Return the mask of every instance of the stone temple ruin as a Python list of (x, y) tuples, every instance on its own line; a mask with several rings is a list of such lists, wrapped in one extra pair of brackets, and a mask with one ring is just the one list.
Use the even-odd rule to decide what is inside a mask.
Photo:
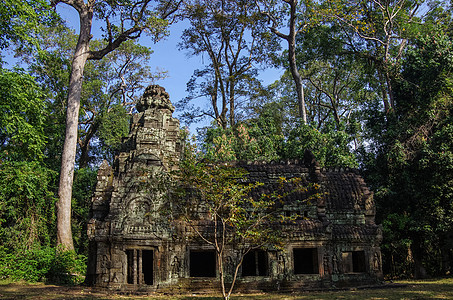
[[(190, 236), (189, 229), (182, 224), (171, 226), (159, 212), (164, 200), (160, 192), (144, 184), (147, 175), (154, 174), (173, 168), (180, 157), (182, 147), (179, 134), (179, 121), (171, 116), (174, 109), (165, 90), (157, 85), (149, 86), (137, 105), (138, 114), (133, 115), (129, 136), (123, 140), (122, 152), (116, 157), (113, 167), (103, 162), (98, 173), (96, 190), (92, 202), (92, 216), (88, 224), (90, 247), (87, 276), (87, 281), (96, 286), (129, 291), (160, 291), (164, 292), (205, 291), (218, 288), (216, 257), (213, 249)], [(245, 256), (237, 284), (236, 291), (265, 290), (276, 290), (289, 291), (316, 288), (374, 284), (382, 279), (382, 271), (380, 245), (382, 238), (381, 227), (375, 224), (375, 208), (373, 196), (356, 170), (346, 169), (321, 169), (308, 151), (303, 161), (280, 163), (237, 163), (249, 172), (248, 181), (261, 182), (270, 187), (281, 177), (301, 177), (308, 182), (317, 182), (324, 195), (309, 206), (294, 205), (290, 198), (286, 200), (283, 208), (286, 214), (298, 213), (304, 217), (286, 226), (283, 249), (266, 249), (252, 251)], [(234, 258), (237, 250), (234, 245), (230, 245), (227, 260)], [(228, 273), (228, 260), (225, 267)]]

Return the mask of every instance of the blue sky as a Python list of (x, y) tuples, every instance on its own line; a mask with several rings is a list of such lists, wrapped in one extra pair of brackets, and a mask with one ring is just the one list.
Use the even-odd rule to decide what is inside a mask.
[[(170, 28), (170, 35), (166, 38), (154, 44), (145, 38), (141, 38), (140, 41), (143, 45), (149, 46), (154, 51), (149, 62), (151, 69), (167, 70), (168, 74), (167, 78), (155, 82), (164, 87), (170, 96), (170, 100), (174, 103), (184, 98), (187, 94), (186, 89), (186, 85), (193, 73), (195, 69), (199, 68), (203, 63), (203, 57), (199, 56), (195, 57), (187, 55), (187, 52), (178, 50), (178, 43), (183, 30), (187, 27), (187, 22), (180, 22), (173, 24)], [(78, 13), (71, 7), (64, 4), (58, 4), (57, 9), (58, 13), (66, 20), (68, 25), (78, 32), (79, 26)], [(280, 78), (284, 70), (268, 69), (260, 73), (259, 77), (265, 84), (269, 84)], [(190, 128), (191, 133), (195, 134), (197, 127), (208, 124), (212, 120), (207, 120), (206, 122), (192, 125)], [(100, 32), (97, 28), (96, 23), (94, 23), (92, 32), (95, 38), (100, 38)], [(176, 111), (174, 115), (177, 117), (180, 112)], [(204, 57), (205, 62), (208, 58)]]

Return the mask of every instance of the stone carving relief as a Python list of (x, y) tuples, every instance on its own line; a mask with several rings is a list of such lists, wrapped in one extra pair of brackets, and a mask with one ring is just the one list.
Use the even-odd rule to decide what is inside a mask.
[(225, 274), (228, 275), (233, 275), (234, 271), (234, 265), (233, 260), (231, 256), (227, 256), (225, 262)]
[(339, 260), (337, 254), (333, 254), (332, 259), (332, 265), (333, 265), (332, 269), (332, 273), (334, 274), (338, 274), (339, 272)]
[(179, 278), (180, 276), (181, 269), (181, 265), (180, 261), (177, 256), (174, 256), (171, 265), (171, 277), (174, 278)]
[(373, 262), (373, 268), (375, 272), (379, 272), (381, 268), (380, 265), (380, 257), (378, 252), (376, 252), (374, 253)]
[(327, 254), (324, 254), (323, 259), (323, 264), (324, 274), (327, 275), (331, 274), (330, 258), (329, 254), (325, 253)]
[(152, 209), (153, 207), (151, 202), (149, 199), (141, 198), (135, 198), (130, 201), (126, 206), (122, 214), (122, 221), (117, 225), (121, 225), (120, 226), (119, 230), (124, 233), (130, 233), (132, 234), (137, 233), (144, 234), (148, 234), (154, 231), (152, 219)]
[(277, 259), (278, 263), (278, 273), (276, 274), (282, 275), (280, 276), (286, 277), (287, 272), (286, 267), (286, 259), (284, 255), (280, 254)]

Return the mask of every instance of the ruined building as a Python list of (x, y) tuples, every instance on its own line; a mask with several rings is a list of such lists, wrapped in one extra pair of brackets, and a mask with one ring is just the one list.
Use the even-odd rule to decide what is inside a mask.
[[(171, 116), (174, 109), (165, 90), (158, 86), (149, 86), (137, 105), (138, 113), (133, 116), (129, 136), (124, 139), (121, 153), (117, 156), (113, 166), (103, 163), (99, 170), (96, 189), (92, 203), (92, 216), (88, 225), (90, 248), (87, 281), (97, 286), (123, 290), (154, 291), (181, 291), (216, 288), (218, 274), (215, 251), (207, 245), (191, 238), (188, 229), (183, 226), (169, 226), (169, 220), (159, 212), (165, 201), (160, 189), (154, 189), (146, 179), (152, 174), (158, 174), (174, 167), (180, 156), (181, 148), (179, 133), (179, 121)], [(304, 217), (286, 226), (283, 249), (274, 248), (252, 251), (245, 256), (237, 284), (237, 290), (296, 290), (337, 286), (373, 284), (382, 278), (380, 243), (383, 235), (380, 226), (375, 224), (375, 207), (372, 194), (357, 171), (349, 169), (321, 169), (311, 155), (307, 154), (303, 161), (288, 163), (248, 163), (238, 164), (249, 172), (248, 179), (270, 186), (280, 177), (300, 177), (309, 182), (315, 182), (320, 185), (323, 196), (310, 206), (298, 206), (287, 200), (283, 208), (286, 214), (298, 214)], [(235, 245), (230, 245), (227, 260), (235, 257)]]

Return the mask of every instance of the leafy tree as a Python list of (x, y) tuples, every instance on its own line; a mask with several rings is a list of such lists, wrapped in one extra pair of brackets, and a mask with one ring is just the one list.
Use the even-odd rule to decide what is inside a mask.
[(0, 3), (0, 49), (10, 48), (13, 44), (20, 49), (25, 48), (29, 48), (40, 49), (38, 45), (38, 35), (40, 24), (44, 24), (51, 25), (55, 19), (56, 16), (50, 8), (48, 3), (44, 0), (5, 0)]
[(402, 0), (390, 1), (377, 0), (370, 1), (323, 0), (323, 8), (319, 13), (342, 27), (348, 33), (344, 41), (350, 52), (361, 58), (368, 60), (374, 67), (375, 74), (379, 81), (382, 100), (385, 112), (390, 112), (394, 107), (394, 93), (392, 85), (393, 76), (398, 74), (402, 56), (407, 45), (409, 39), (414, 37), (418, 32), (422, 32), (428, 28), (432, 28), (432, 23), (424, 17), (432, 15), (427, 7), (433, 5), (432, 8), (439, 6), (446, 5), (446, 1), (406, 1)]
[[(252, 2), (240, 0), (228, 1), (214, 1), (197, 0), (188, 2), (185, 6), (185, 15), (191, 26), (183, 32), (180, 48), (189, 50), (191, 55), (208, 55), (209, 62), (204, 69), (196, 70), (188, 84), (189, 96), (179, 102), (178, 106), (186, 110), (182, 117), (185, 121), (189, 122), (206, 117), (212, 118), (218, 126), (224, 129), (234, 126), (240, 116), (241, 103), (246, 97), (260, 89), (260, 83), (256, 79), (258, 65), (266, 62), (271, 52), (278, 46), (263, 29), (264, 27), (263, 20)], [(208, 108), (204, 109), (190, 103), (199, 98), (207, 98), (209, 103)]]
[(321, 166), (345, 166), (354, 168), (358, 166), (356, 156), (351, 150), (349, 146), (351, 139), (350, 135), (343, 130), (337, 130), (333, 128), (333, 126), (324, 132), (322, 132), (307, 125), (300, 124), (289, 131), (287, 139), (284, 145), (284, 158), (293, 158), (302, 159), (304, 154), (305, 149), (309, 149), (314, 155)]
[(3, 159), (0, 164), (0, 195), (1, 199), (0, 206), (0, 244), (5, 247), (13, 249), (17, 252), (28, 250), (40, 246), (38, 245), (51, 246), (54, 235), (54, 228), (55, 216), (54, 205), (56, 200), (52, 191), (52, 186), (56, 173), (42, 166), (39, 162), (31, 161), (11, 161), (8, 159)]
[[(63, 147), (59, 189), (59, 201), (57, 205), (57, 243), (69, 250), (74, 250), (71, 229), (71, 202), (74, 167), (76, 155), (77, 136), (82, 85), (84, 71), (87, 60), (100, 59), (117, 48), (128, 39), (136, 39), (144, 32), (150, 35), (156, 41), (165, 33), (165, 29), (168, 23), (167, 19), (175, 12), (179, 4), (172, 1), (157, 1), (155, 6), (151, 7), (152, 1), (115, 2), (101, 1), (97, 2), (78, 0), (55, 0), (53, 4), (63, 3), (72, 7), (78, 12), (80, 19), (80, 27), (78, 39), (74, 52), (74, 56), (72, 61), (68, 92), (66, 118), (66, 126), (65, 141)], [(91, 33), (93, 17), (105, 22), (104, 32), (107, 43), (105, 47), (98, 49), (90, 50)]]
[(267, 109), (264, 109), (261, 115), (256, 119), (249, 119), (237, 124), (235, 127), (224, 130), (223, 128), (208, 128), (206, 134), (203, 144), (203, 150), (205, 158), (212, 161), (270, 161), (277, 160), (281, 157), (282, 147), (284, 137), (282, 133), (281, 122), (275, 119), (277, 117), (270, 114), (276, 111), (271, 111), (276, 106), (271, 106)]
[(4, 69), (0, 69), (0, 149), (3, 159), (20, 161), (21, 160), (27, 161), (40, 160), (43, 158), (43, 151), (46, 140), (44, 132), (45, 109), (44, 94), (35, 82), (34, 78), (20, 70), (14, 71), (9, 71)]
[[(299, 116), (304, 124), (307, 124), (307, 115), (304, 91), (303, 84), (303, 80), (296, 62), (296, 40), (299, 34), (311, 26), (309, 17), (314, 4), (310, 1), (288, 0), (263, 0), (261, 1), (255, 1), (262, 14), (267, 17), (271, 24), (270, 27), (271, 32), (280, 38), (286, 41), (288, 46), (287, 50), (289, 69), (294, 82), (298, 101)], [(286, 28), (287, 27), (288, 33), (286, 34), (281, 31), (281, 28)]]
[(334, 26), (319, 25), (300, 35), (298, 46), (297, 63), (301, 70), (302, 77), (307, 80), (307, 103), (309, 107), (309, 122), (319, 129), (323, 127), (324, 123), (329, 123), (332, 116), (337, 129), (341, 129), (342, 123), (349, 124), (354, 122), (363, 104), (374, 96), (374, 92), (370, 87), (369, 79), (366, 75), (367, 71), (363, 62), (350, 55), (345, 48), (343, 42), (345, 40), (341, 28)]
[(62, 276), (62, 274), (83, 274), (84, 261), (73, 253), (57, 254), (53, 246), (55, 239), (55, 207), (56, 199), (54, 191), (57, 173), (45, 166), (46, 144), (47, 138), (44, 134), (47, 127), (45, 119), (48, 112), (45, 101), (46, 95), (31, 76), (20, 70), (7, 71), (1, 68), (0, 77), (0, 112), (2, 143), (0, 151), (0, 277), (16, 280), (22, 279), (33, 281), (48, 279), (61, 281), (66, 280), (80, 280), (82, 276)]
[[(307, 197), (300, 201), (308, 204), (319, 196), (317, 192), (319, 186), (315, 184), (307, 184), (300, 178), (286, 179), (282, 177), (270, 193), (259, 189), (263, 183), (245, 183), (246, 172), (240, 168), (224, 164), (211, 164), (198, 161), (194, 151), (195, 147), (186, 144), (184, 159), (180, 164), (179, 169), (171, 174), (175, 184), (173, 193), (171, 214), (174, 219), (184, 221), (192, 230), (192, 234), (203, 242), (213, 247), (217, 256), (217, 263), (220, 277), (223, 299), (229, 299), (235, 284), (239, 269), (246, 254), (255, 249), (272, 246), (278, 246), (281, 241), (281, 228), (277, 225), (281, 222), (294, 221), (297, 216), (287, 217), (280, 211), (281, 203), (290, 193), (305, 192)], [(238, 257), (232, 261), (234, 271), (230, 275), (226, 270), (226, 254), (228, 245), (235, 245), (235, 250), (239, 251)], [(208, 220), (211, 230), (205, 230), (207, 223), (203, 223), (201, 231), (197, 223), (201, 220)]]
[[(392, 262), (396, 267), (397, 274), (406, 268), (408, 260), (413, 268), (409, 273), (417, 277), (423, 277), (427, 275), (438, 275), (440, 270), (445, 274), (450, 271), (453, 259), (453, 240), (451, 234), (453, 227), (452, 215), (453, 209), (451, 182), (451, 174), (453, 151), (451, 123), (452, 102), (453, 46), (451, 38), (445, 35), (420, 36), (411, 44), (403, 60), (401, 75), (393, 82), (395, 97), (395, 117), (387, 120), (381, 115), (374, 116), (372, 131), (374, 141), (369, 150), (376, 150), (365, 156), (365, 165), (369, 180), (375, 187), (376, 193), (377, 210), (386, 230), (392, 234), (387, 237), (383, 248), (390, 255), (401, 260)], [(398, 257), (394, 254), (398, 251), (408, 255)]]

